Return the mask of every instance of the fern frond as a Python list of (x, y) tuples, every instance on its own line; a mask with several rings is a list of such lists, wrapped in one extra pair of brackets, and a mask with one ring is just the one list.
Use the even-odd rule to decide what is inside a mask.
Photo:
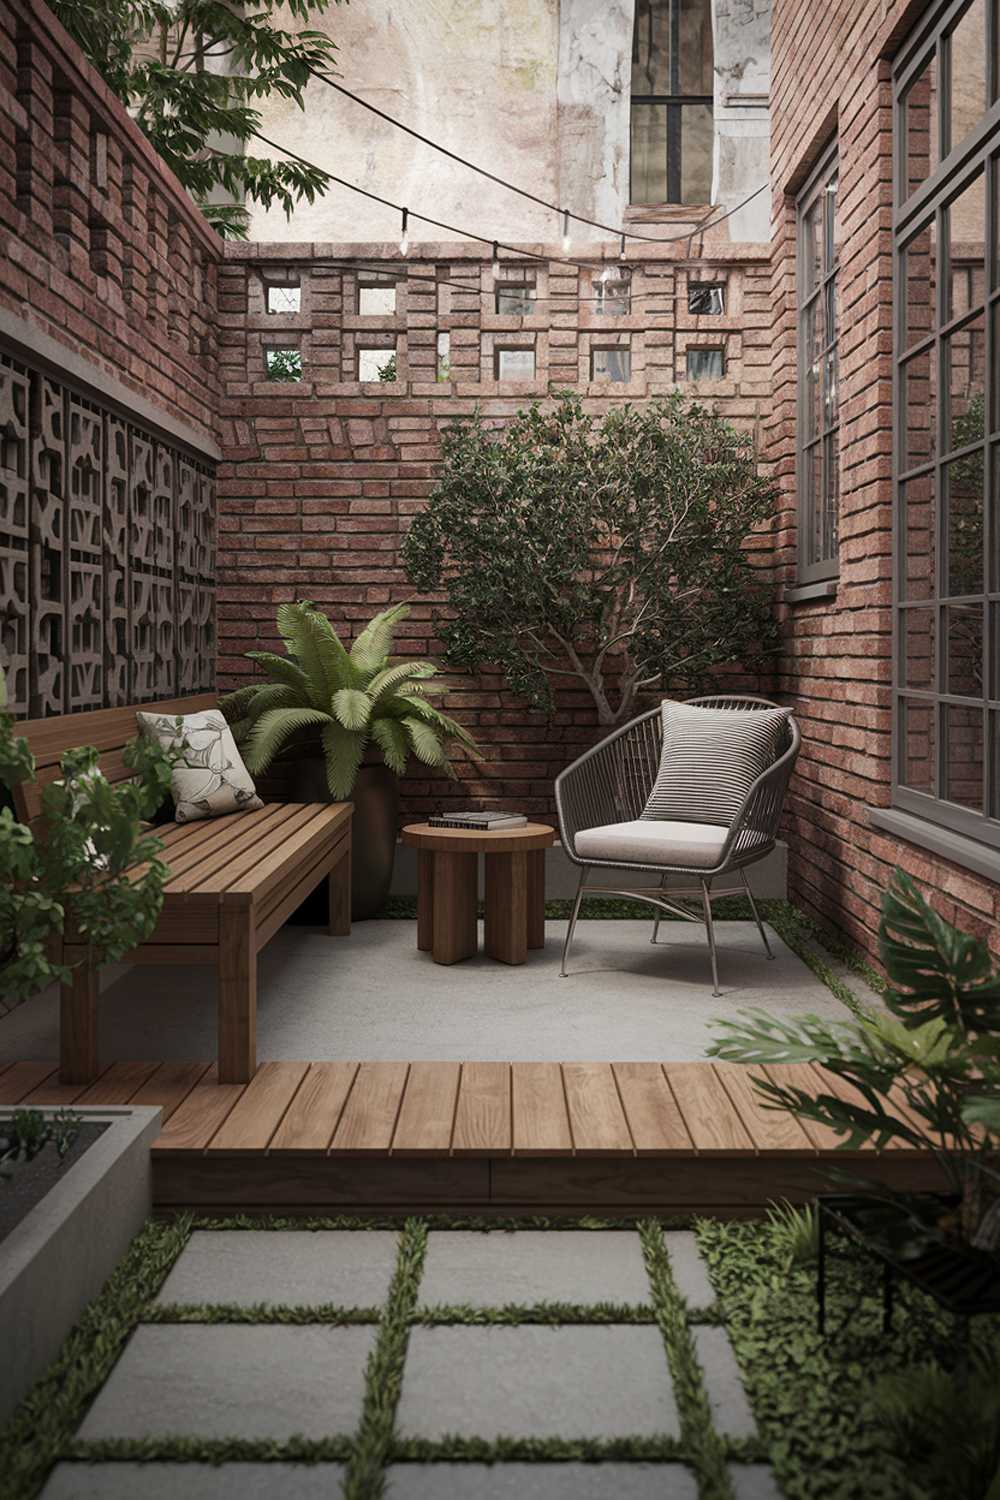
[(230, 725), (242, 718), (248, 705), (260, 689), (260, 684), (252, 683), (243, 686), (219, 698), (219, 707), (227, 721)]
[(439, 736), (431, 726), (416, 718), (408, 717), (401, 721), (412, 748), (417, 758), (427, 765), (438, 767), (447, 765), (447, 758)]
[(244, 760), (251, 773), (258, 773), (266, 770), (283, 744), (299, 729), (330, 724), (330, 716), (322, 711), (310, 708), (277, 708), (266, 712), (257, 720), (251, 731), (244, 754)]
[(333, 694), (332, 705), (334, 716), (345, 729), (355, 731), (365, 728), (369, 721), (372, 709), (372, 703), (367, 693), (358, 688), (342, 688)]
[(364, 738), (362, 734), (346, 730), (336, 722), (330, 721), (324, 729), (321, 738), (326, 765), (328, 786), (331, 794), (337, 800), (348, 800), (353, 789), (364, 748)]
[(410, 745), (404, 726), (399, 720), (386, 717), (373, 718), (370, 729), (372, 739), (379, 746), (386, 764), (398, 775), (403, 775), (406, 769)]
[(327, 692), (330, 699), (338, 691), (354, 687), (363, 687), (364, 683), (332, 624), (325, 614), (317, 610), (311, 610), (308, 615), (308, 628), (311, 632), (312, 646), (318, 657), (324, 674)]
[(392, 648), (395, 628), (409, 613), (410, 605), (403, 603), (391, 607), (376, 615), (353, 643), (350, 654), (352, 663), (360, 670), (370, 674), (381, 669)]
[(275, 653), (254, 651), (245, 653), (249, 659), (259, 664), (272, 679), (294, 689), (299, 693), (301, 706), (310, 704), (309, 683), (300, 665), (289, 658), (280, 656)]
[(382, 695), (397, 691), (405, 684), (410, 683), (414, 685), (434, 675), (436, 669), (429, 663), (415, 660), (410, 662), (403, 662), (386, 668), (376, 673), (367, 684), (367, 691), (374, 703)]

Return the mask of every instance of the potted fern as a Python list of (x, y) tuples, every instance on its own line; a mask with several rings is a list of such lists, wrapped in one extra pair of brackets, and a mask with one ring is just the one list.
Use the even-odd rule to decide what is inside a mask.
[(327, 618), (310, 600), (279, 606), (276, 622), (286, 655), (257, 650), (246, 655), (265, 671), (269, 681), (250, 683), (224, 698), (220, 703), (251, 773), (262, 774), (280, 757), (291, 759), (294, 793), (301, 801), (354, 801), (352, 916), (357, 920), (372, 916), (381, 908), (389, 891), (395, 854), (399, 796), (398, 783), (411, 755), (428, 767), (453, 775), (447, 751), (453, 743), (475, 753), (475, 743), (465, 730), (430, 700), (445, 687), (435, 680), (438, 669), (429, 661), (414, 659), (392, 660), (393, 632), (410, 611), (407, 603), (396, 605), (376, 615), (348, 650)]

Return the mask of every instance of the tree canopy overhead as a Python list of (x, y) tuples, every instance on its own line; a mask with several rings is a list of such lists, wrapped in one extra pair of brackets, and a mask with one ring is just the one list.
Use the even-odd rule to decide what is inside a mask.
[[(313, 72), (331, 69), (335, 44), (324, 32), (306, 28), (290, 32), (274, 24), (281, 5), (274, 0), (259, 0), (249, 5), (221, 0), (52, 0), (54, 12), (112, 89), (128, 106), (135, 120), (220, 233), (245, 238), (248, 221), (245, 199), (269, 207), (276, 203), (290, 216), (300, 198), (312, 202), (331, 179), (320, 169), (297, 160), (273, 160), (246, 153), (262, 122), (258, 103), (275, 94), (304, 107), (304, 90)], [(331, 0), (285, 0), (284, 7), (297, 22), (328, 10)]]
[(404, 563), (413, 582), (423, 590), (444, 590), (451, 614), (441, 631), (450, 663), (471, 671), (488, 664), (500, 667), (510, 687), (536, 707), (551, 711), (553, 679), (575, 676), (592, 695), (601, 724), (624, 723), (649, 691), (698, 690), (717, 668), (736, 663), (753, 669), (768, 665), (777, 643), (769, 590), (745, 545), (753, 530), (772, 516), (776, 491), (759, 472), (753, 440), (704, 406), (675, 395), (663, 401), (615, 407), (600, 421), (586, 415), (579, 397), (564, 392), (553, 404), (522, 410), (498, 433), (478, 415), (447, 428), (443, 436), (443, 471), (425, 510), (416, 516), (404, 544)]

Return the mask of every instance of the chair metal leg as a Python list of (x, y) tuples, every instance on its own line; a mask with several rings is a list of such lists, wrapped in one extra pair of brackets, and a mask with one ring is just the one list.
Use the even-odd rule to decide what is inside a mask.
[(560, 968), (560, 977), (568, 977), (566, 966), (571, 944), (575, 929), (587, 879), (588, 869), (584, 866), (581, 870), (578, 888), (564, 942)]
[(704, 918), (707, 931), (713, 978), (713, 994), (718, 997), (721, 993), (719, 988), (717, 954), (713, 918), (709, 888), (709, 881), (701, 880)]
[(740, 873), (754, 918), (761, 937), (767, 958), (772, 960), (775, 956), (772, 950), (759, 914), (745, 869), (741, 866)]
[[(654, 946), (657, 942), (658, 936), (658, 931), (662, 918), (658, 911), (654, 921), (652, 935), (650, 941)], [(661, 879), (659, 889), (661, 890), (665, 889), (667, 877), (663, 876)]]

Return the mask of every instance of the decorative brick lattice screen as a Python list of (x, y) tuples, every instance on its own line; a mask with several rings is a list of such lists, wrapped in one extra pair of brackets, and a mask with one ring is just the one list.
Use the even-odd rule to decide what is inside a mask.
[(0, 663), (6, 672), (9, 707), (14, 714), (35, 717), (154, 699), (213, 688), (215, 666), (215, 551), (213, 481), (208, 469), (184, 451), (13, 358), (0, 356)]

